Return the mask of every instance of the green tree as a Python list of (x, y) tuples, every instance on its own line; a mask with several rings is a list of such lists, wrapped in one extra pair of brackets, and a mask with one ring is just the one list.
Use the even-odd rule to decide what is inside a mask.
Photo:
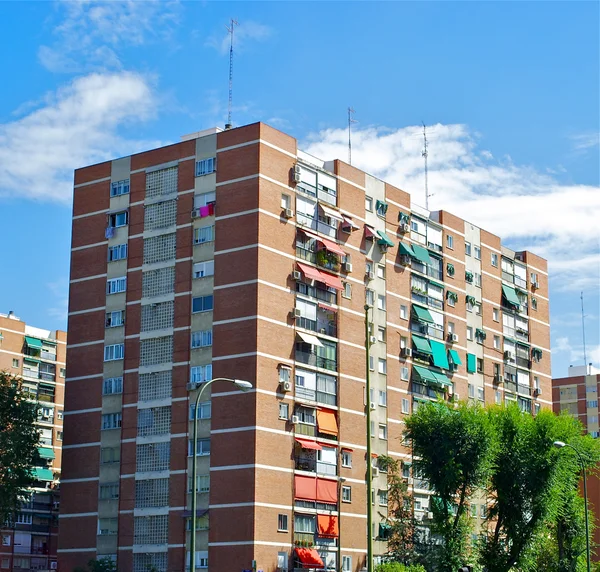
[[(581, 514), (577, 508), (579, 502), (575, 493), (579, 472), (577, 460), (570, 452), (554, 449), (553, 442), (557, 440), (576, 444), (577, 448), (585, 452), (591, 466), (598, 460), (598, 443), (588, 437), (581, 437), (582, 427), (575, 419), (565, 415), (557, 417), (550, 411), (543, 411), (534, 417), (523, 413), (515, 406), (492, 408), (488, 411), (498, 442), (488, 492), (493, 501), (489, 511), (490, 532), (483, 537), (480, 549), (480, 562), (491, 572), (507, 572), (515, 568), (527, 567), (533, 556), (539, 558), (552, 568), (562, 571), (577, 570), (577, 562), (581, 555), (581, 543), (585, 549), (585, 534), (581, 537)], [(555, 554), (548, 543), (549, 539), (557, 544)]]
[(487, 414), (481, 407), (462, 403), (455, 408), (442, 402), (420, 405), (417, 412), (406, 418), (406, 436), (412, 443), (413, 453), (416, 458), (415, 467), (428, 482), (435, 494), (435, 502), (430, 503), (433, 514), (432, 533), (439, 535), (442, 539), (436, 564), (439, 572), (454, 572), (469, 559), (471, 523), (468, 508), (470, 504), (469, 499), (475, 490), (486, 485), (493, 457), (494, 441), (492, 430)]
[(92, 559), (88, 561), (87, 568), (82, 567), (78, 567), (73, 570), (73, 572), (118, 572), (117, 565), (111, 558), (107, 557), (102, 557), (98, 559)]
[(418, 564), (414, 565), (405, 565), (399, 562), (394, 561), (380, 564), (375, 567), (375, 572), (426, 572), (426, 570), (423, 566)]
[(26, 399), (21, 391), (22, 383), (20, 379), (5, 372), (0, 372), (0, 522), (3, 522), (17, 511), (26, 490), (32, 483), (31, 470), (34, 460), (38, 458), (37, 449), (39, 438), (39, 432), (35, 426), (37, 418), (37, 407)]

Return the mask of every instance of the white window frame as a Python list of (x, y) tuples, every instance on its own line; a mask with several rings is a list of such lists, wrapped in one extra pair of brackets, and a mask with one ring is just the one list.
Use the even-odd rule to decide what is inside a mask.
[(210, 261), (199, 262), (193, 263), (193, 278), (195, 279), (213, 276), (214, 274), (214, 260), (208, 260)]
[(116, 311), (107, 312), (105, 316), (105, 327), (110, 328), (123, 326), (125, 323), (125, 310), (118, 310)]
[(400, 318), (406, 320), (408, 320), (408, 309), (406, 305), (400, 305)]
[(124, 359), (124, 343), (120, 343), (118, 344), (114, 344), (108, 345), (104, 347), (104, 361), (106, 362), (111, 361), (115, 361)]
[(103, 395), (120, 394), (123, 392), (123, 377), (115, 377), (111, 378), (107, 378), (103, 380), (102, 393)]
[(447, 234), (446, 237), (446, 244), (447, 248), (453, 250), (453, 235)]
[(402, 407), (401, 412), (404, 414), (410, 414), (410, 403), (409, 399), (403, 398), (402, 399)]
[(215, 236), (215, 226), (211, 225), (194, 229), (193, 236), (193, 244), (196, 245), (204, 244), (214, 242)]
[(208, 330), (204, 330), (192, 332), (191, 337), (191, 348), (195, 349), (212, 346), (213, 334), (212, 329)]
[(108, 247), (108, 259), (107, 257), (108, 262), (111, 262), (126, 259), (128, 254), (128, 243)]
[(195, 172), (195, 176), (198, 177), (208, 175), (216, 172), (216, 157), (211, 157), (196, 161)]
[(373, 198), (367, 195), (365, 195), (365, 210), (368, 212), (373, 212)]
[(341, 455), (341, 466), (345, 468), (351, 468), (352, 466), (352, 452), (347, 450), (342, 450)]
[(111, 198), (127, 194), (129, 194), (130, 190), (130, 179), (124, 179), (124, 180), (113, 182), (111, 183), (110, 196)]
[(127, 287), (127, 276), (122, 276), (124, 277), (119, 277), (107, 280), (106, 294), (109, 295), (125, 292)]

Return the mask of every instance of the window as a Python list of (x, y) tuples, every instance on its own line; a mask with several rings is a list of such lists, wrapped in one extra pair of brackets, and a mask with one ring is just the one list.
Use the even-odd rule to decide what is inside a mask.
[(294, 514), (294, 531), (300, 533), (309, 533), (311, 534), (315, 532), (315, 517), (313, 516), (298, 514)]
[(99, 498), (102, 500), (117, 500), (119, 497), (119, 483), (111, 483), (109, 484), (101, 484), (99, 488)]
[(379, 490), (378, 493), (378, 501), (380, 506), (387, 506), (388, 504), (388, 491), (386, 490)]
[(446, 238), (447, 248), (452, 249), (453, 249), (453, 236), (451, 235), (446, 235)]
[(485, 399), (484, 388), (482, 387), (478, 387), (477, 390), (478, 396), (478, 400), (483, 402)]
[(289, 418), (289, 404), (287, 403), (279, 403), (279, 419), (286, 420)]
[(495, 267), (498, 267), (498, 255), (495, 253), (491, 253), (491, 265)]
[(472, 503), (471, 506), (471, 516), (473, 517), (477, 517), (477, 507), (478, 505), (474, 503)]
[(409, 414), (410, 412), (410, 403), (408, 399), (404, 398), (402, 400), (402, 413), (405, 414)]
[(342, 297), (349, 299), (351, 298), (352, 292), (351, 284), (348, 282), (344, 282), (343, 285)]
[(19, 359), (12, 358), (12, 367), (14, 368), (18, 368), (19, 366)]
[(459, 297), (455, 294), (449, 291), (447, 291), (446, 296), (447, 303), (449, 307), (455, 307), (456, 302), (458, 298)]
[(66, 374), (66, 368), (60, 368), (59, 371), (59, 375), (61, 378), (65, 378)]
[(98, 535), (104, 536), (109, 535), (116, 535), (118, 528), (118, 518), (98, 518)]
[(192, 332), (191, 337), (191, 348), (193, 349), (212, 346), (212, 330), (206, 330), (200, 331)]
[(474, 385), (469, 383), (468, 386), (468, 397), (470, 398), (474, 398), (475, 396), (475, 387)]
[(531, 306), (532, 310), (537, 311), (538, 307), (538, 304), (537, 299), (532, 297), (531, 300)]
[(190, 368), (190, 381), (193, 383), (202, 383), (208, 381), (212, 378), (212, 364), (207, 364), (209, 365), (194, 366)]
[(471, 256), (471, 243), (469, 242), (465, 242), (465, 253), (467, 256)]
[(282, 193), (281, 198), (281, 208), (286, 210), (290, 208), (291, 208), (291, 196), (286, 194)]
[(483, 373), (484, 369), (484, 362), (482, 358), (477, 358), (477, 373)]
[(111, 183), (110, 197), (114, 197), (130, 193), (130, 187), (129, 178), (121, 181)]
[(467, 340), (473, 340), (473, 329), (471, 326), (467, 326), (466, 330), (466, 334)]
[(214, 259), (209, 261), (194, 263), (193, 268), (193, 278), (201, 278), (215, 275), (214, 274)]
[(62, 420), (64, 415), (63, 410), (58, 410), (57, 408), (56, 413), (56, 415), (58, 420)]
[(143, 339), (140, 342), (140, 348), (139, 352), (140, 366), (147, 366), (160, 364), (171, 363), (173, 358), (173, 336), (162, 336), (153, 338)]
[(379, 358), (378, 361), (378, 372), (382, 374), (386, 374), (387, 372), (387, 363), (385, 359)]
[(278, 552), (277, 561), (277, 569), (282, 572), (287, 571), (288, 567), (288, 559), (289, 557), (287, 552)]
[(387, 425), (383, 424), (379, 424), (378, 433), (378, 437), (383, 440), (387, 440)]
[(385, 279), (385, 266), (381, 265), (378, 265), (377, 268), (377, 277), (383, 279)]
[(282, 382), (286, 382), (290, 381), (291, 375), (291, 368), (287, 366), (281, 365), (280, 364), (279, 371), (279, 381)]
[(475, 258), (479, 260), (481, 259), (481, 248), (477, 246), (474, 247)]
[[(202, 420), (203, 419), (211, 419), (211, 401), (200, 402), (198, 409), (198, 419)], [(195, 402), (190, 405), (190, 415), (189, 419), (194, 421), (195, 417)]]
[(378, 327), (378, 331), (377, 336), (378, 341), (381, 342), (385, 343), (386, 339), (386, 328), (384, 327)]
[(499, 322), (499, 311), (497, 308), (493, 308), (492, 312), (493, 314), (493, 319), (494, 321)]
[(128, 244), (122, 244), (114, 246), (108, 248), (108, 262), (116, 261), (127, 258), (128, 248)]
[(115, 294), (126, 291), (127, 280), (126, 276), (117, 278), (111, 279), (107, 281), (107, 287), (106, 291), (107, 295)]
[(532, 272), (531, 275), (531, 280), (530, 280), (532, 284), (537, 284), (538, 282), (538, 277), (537, 273)]
[(280, 532), (287, 532), (288, 530), (288, 515), (286, 514), (278, 514), (278, 521), (277, 530)]
[(408, 338), (405, 336), (401, 336), (400, 339), (400, 347), (402, 348), (406, 348), (408, 343)]
[(495, 392), (495, 403), (496, 405), (500, 405), (502, 402), (502, 398), (501, 391), (497, 390)]
[(214, 191), (196, 195), (194, 195), (194, 208), (197, 209), (211, 205), (214, 205), (216, 201), (216, 193)]
[(15, 524), (32, 524), (32, 514), (26, 513), (18, 513), (16, 516), (15, 520)]
[(365, 273), (367, 276), (371, 276), (371, 272), (373, 272), (373, 261), (369, 260), (368, 259), (365, 263)]
[(342, 555), (342, 571), (345, 572), (351, 572), (352, 570), (352, 558), (353, 557), (344, 555), (343, 557)]
[(351, 451), (346, 450), (342, 450), (341, 457), (341, 461), (342, 467), (349, 468), (353, 467), (352, 466), (352, 455)]
[(104, 464), (119, 462), (120, 460), (120, 447), (106, 447), (101, 449), (101, 463)]
[(123, 389), (123, 377), (115, 377), (113, 378), (108, 378), (103, 381), (103, 387), (102, 391), (103, 395), (118, 394), (122, 393)]
[[(124, 210), (126, 211), (116, 212), (118, 213), (112, 213), (108, 215), (108, 228), (116, 228), (128, 225), (128, 211)], [(110, 238), (110, 237), (107, 233), (107, 237)]]
[(107, 430), (119, 428), (121, 427), (122, 419), (122, 413), (113, 413), (111, 414), (106, 414), (102, 415), (102, 430)]
[(408, 367), (404, 366), (402, 366), (401, 369), (401, 380), (407, 381), (409, 378), (409, 371)]
[(196, 177), (207, 175), (215, 172), (216, 168), (216, 158), (212, 157), (212, 158), (203, 159), (196, 162)]
[(106, 313), (105, 318), (105, 327), (108, 328), (116, 327), (124, 325), (124, 310), (115, 311)]
[(378, 295), (377, 304), (378, 309), (385, 311), (386, 309), (386, 300), (385, 295)]
[(194, 245), (202, 244), (214, 241), (215, 236), (214, 232), (215, 228), (213, 224), (212, 226), (202, 227), (194, 229), (193, 242)]
[(371, 212), (373, 211), (373, 201), (372, 197), (368, 196), (365, 196), (365, 207), (366, 211)]
[(587, 407), (590, 408), (597, 408), (598, 406), (598, 400), (588, 400), (587, 403)]
[(501, 345), (500, 344), (500, 336), (494, 335), (493, 340), (493, 345), (494, 349), (499, 350), (500, 350)]
[(104, 361), (111, 361), (120, 360), (124, 358), (124, 344), (122, 343), (120, 344), (116, 344), (105, 346), (104, 351)]
[(401, 305), (400, 308), (400, 318), (403, 319), (407, 320), (408, 318), (408, 310), (406, 305)]
[[(200, 439), (197, 441), (196, 456), (206, 456), (210, 455), (210, 439)], [(188, 456), (191, 456), (193, 448), (193, 443), (191, 439), (188, 442)]]
[(374, 300), (375, 294), (374, 290), (370, 289), (366, 289), (365, 292), (365, 300), (366, 304), (370, 306), (374, 306)]
[(387, 405), (387, 392), (383, 390), (379, 390), (379, 405), (383, 407), (386, 407)]
[(375, 370), (374, 361), (374, 356), (369, 356), (369, 368), (372, 372), (373, 371)]
[(481, 287), (482, 279), (481, 274), (477, 273), (475, 273), (473, 274), (474, 278), (474, 282), (475, 286), (480, 287)]
[(342, 502), (350, 503), (351, 501), (351, 486), (342, 485)]
[(192, 313), (196, 313), (209, 311), (213, 311), (213, 295), (203, 296), (197, 297), (192, 299)]

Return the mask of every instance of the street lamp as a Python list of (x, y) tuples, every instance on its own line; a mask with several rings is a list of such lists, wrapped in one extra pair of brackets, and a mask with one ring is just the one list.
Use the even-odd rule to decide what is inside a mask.
[(371, 436), (371, 416), (370, 399), (371, 391), (370, 368), (370, 344), (369, 311), (371, 307), (367, 303), (364, 307), (365, 315), (365, 339), (366, 361), (365, 367), (366, 373), (366, 395), (365, 399), (366, 405), (366, 431), (367, 442), (366, 446), (367, 450), (366, 476), (367, 520), (367, 572), (373, 572), (373, 521), (371, 495), (372, 483), (372, 479)]
[(243, 391), (246, 391), (253, 387), (249, 381), (227, 378), (215, 378), (204, 382), (195, 400), (192, 452), (192, 482), (191, 525), (190, 548), (189, 566), (190, 572), (194, 572), (195, 553), (196, 543), (197, 493), (196, 489), (197, 471), (197, 457), (196, 457), (198, 437), (198, 412), (200, 400), (206, 388), (215, 382), (220, 381), (231, 383)]
[(586, 537), (587, 568), (587, 572), (590, 572), (591, 568), (590, 546), (589, 539), (588, 505), (587, 490), (586, 475), (585, 466), (582, 455), (578, 449), (572, 445), (561, 441), (555, 441), (553, 444), (554, 447), (561, 449), (565, 447), (569, 447), (574, 450), (577, 455), (582, 470), (583, 478), (584, 500), (585, 521)]

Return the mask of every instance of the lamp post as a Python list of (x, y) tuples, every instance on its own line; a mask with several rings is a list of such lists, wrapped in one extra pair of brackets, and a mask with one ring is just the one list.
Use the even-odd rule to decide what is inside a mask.
[(369, 318), (368, 314), (370, 307), (367, 303), (364, 307), (365, 313), (365, 339), (366, 361), (366, 396), (365, 400), (366, 404), (366, 426), (367, 448), (366, 478), (367, 494), (366, 493), (367, 504), (367, 572), (372, 572), (373, 556), (373, 547), (372, 520), (373, 522), (371, 495), (372, 483), (371, 432), (371, 419), (370, 396), (371, 392), (370, 371), (370, 361)]
[(341, 514), (342, 492), (342, 488), (343, 484), (347, 480), (343, 477), (339, 477), (338, 486), (338, 535), (337, 544), (338, 542), (337, 551), (337, 568), (339, 572), (342, 572), (341, 542)]
[(582, 470), (583, 478), (584, 502), (586, 542), (587, 572), (590, 572), (591, 568), (591, 560), (590, 551), (589, 532), (587, 488), (585, 466), (582, 455), (578, 449), (572, 445), (561, 441), (555, 441), (553, 444), (554, 447), (561, 449), (565, 447), (569, 447), (574, 450), (577, 455)]
[(191, 513), (191, 524), (190, 547), (189, 568), (190, 572), (194, 572), (195, 553), (196, 543), (196, 528), (197, 494), (196, 488), (197, 474), (197, 457), (196, 457), (198, 437), (198, 409), (201, 398), (206, 388), (215, 382), (220, 381), (231, 383), (235, 385), (242, 390), (246, 391), (254, 386), (248, 381), (228, 378), (214, 378), (204, 383), (197, 396), (195, 401), (192, 451), (192, 490)]

